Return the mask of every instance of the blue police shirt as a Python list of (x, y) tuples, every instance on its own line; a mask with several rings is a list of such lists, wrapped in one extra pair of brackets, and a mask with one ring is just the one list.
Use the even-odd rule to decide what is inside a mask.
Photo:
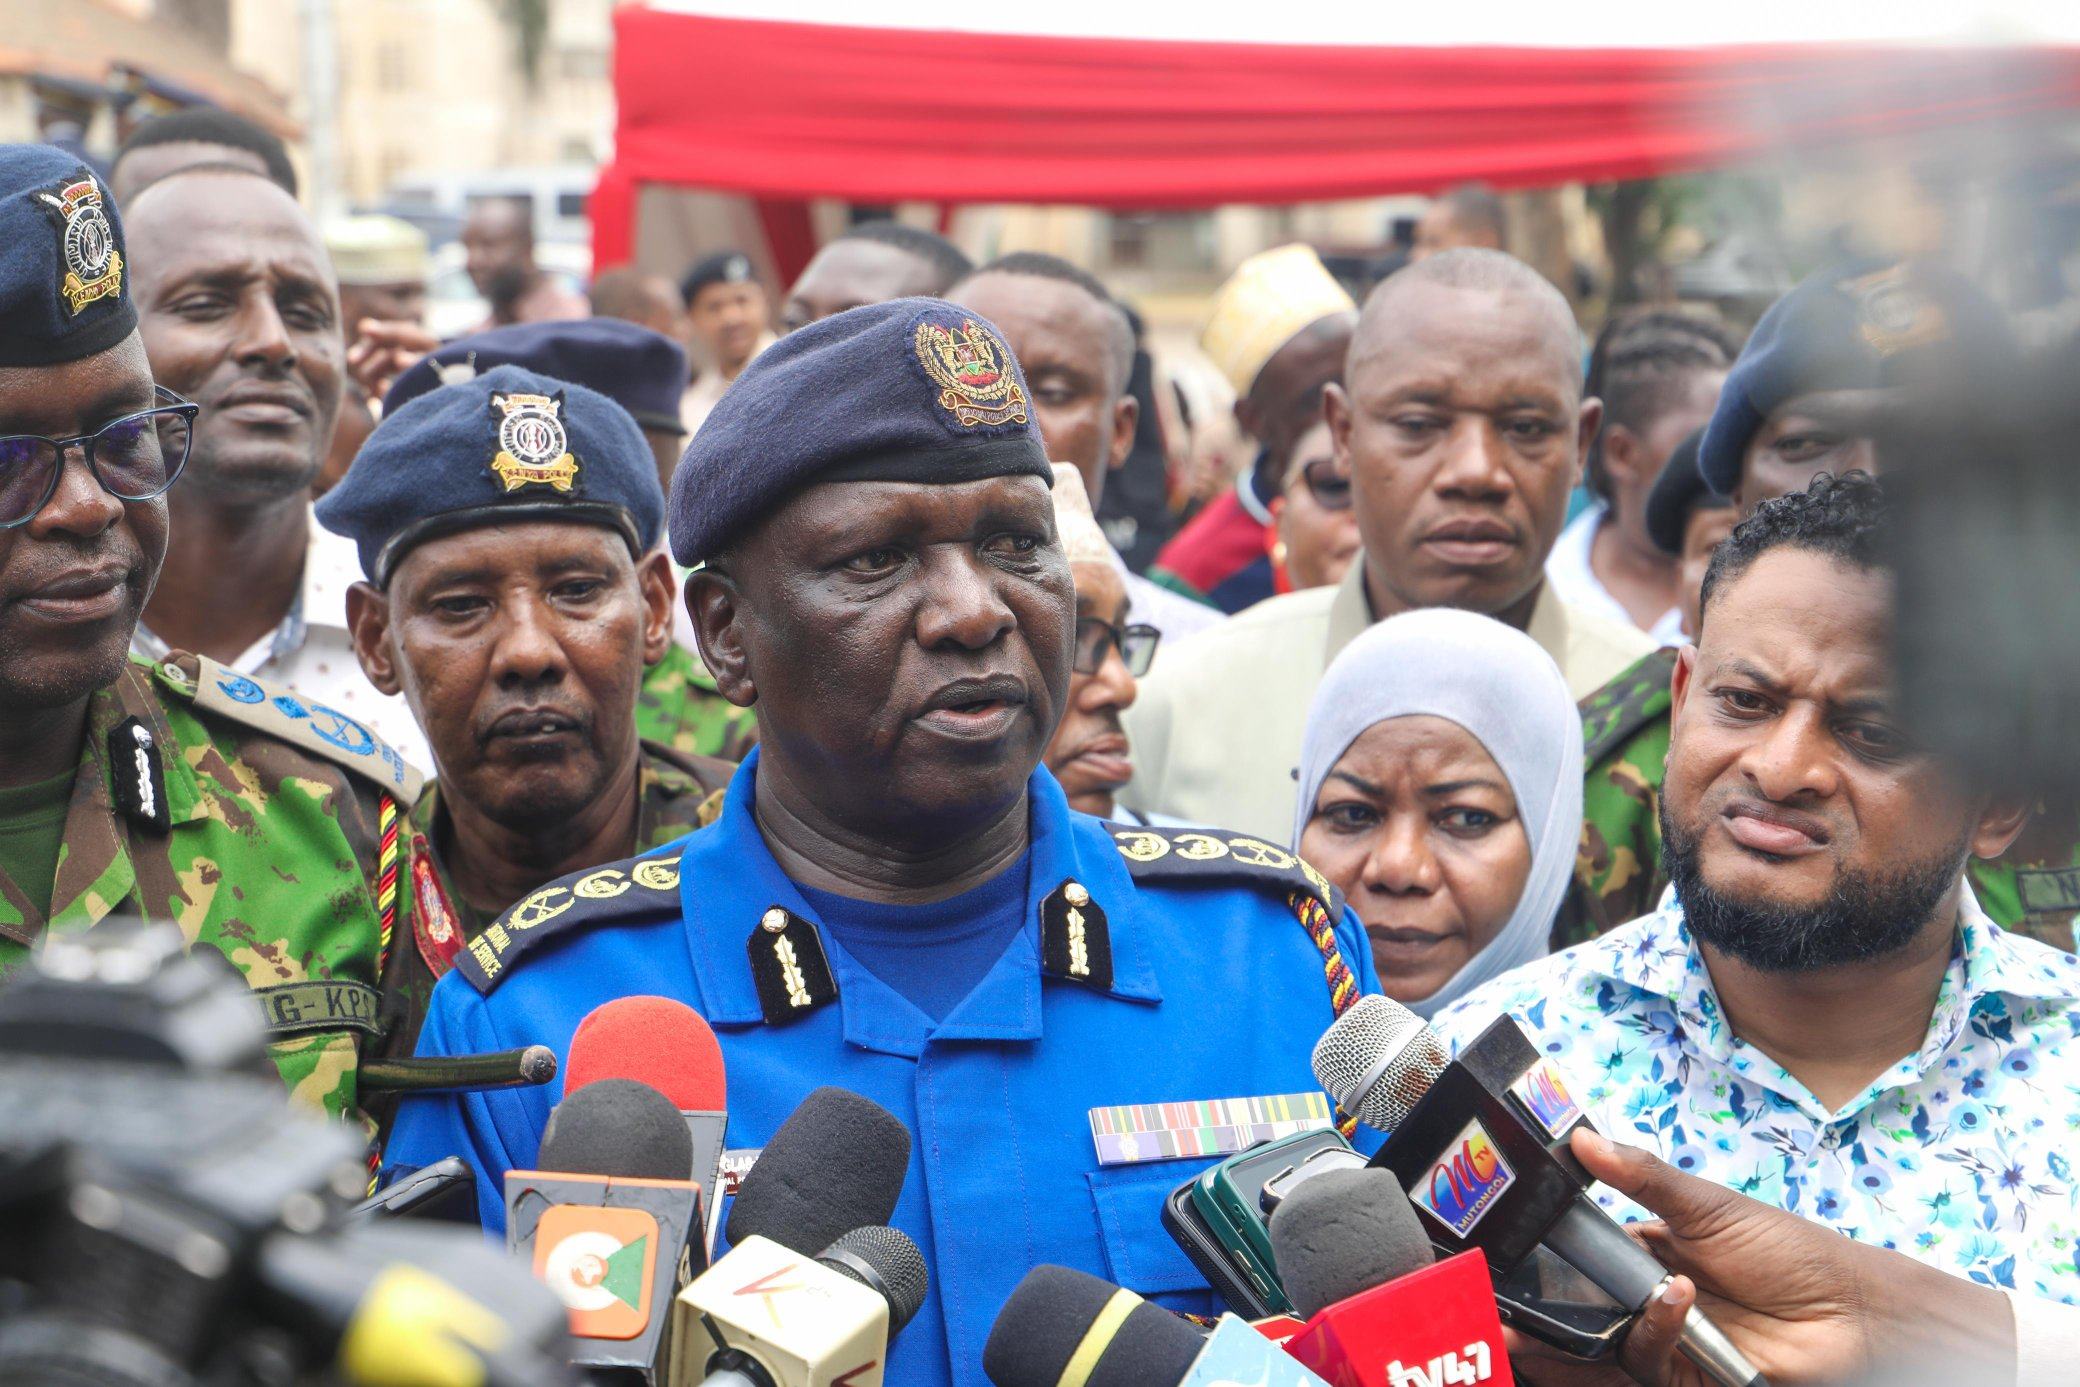
[[(771, 1024), (750, 961), (768, 912), (779, 906), (815, 929), (810, 908), (770, 855), (751, 814), (759, 761), (755, 751), (734, 777), (719, 821), (654, 854), (566, 878), (525, 899), (477, 938), (435, 992), (417, 1050), (430, 1057), (545, 1043), (563, 1058), (580, 1019), (607, 1000), (662, 994), (689, 1003), (716, 1029), (727, 1069), (730, 1147), (760, 1147), (812, 1089), (835, 1083), (872, 1098), (912, 1130), (910, 1170), (893, 1222), (918, 1242), (933, 1276), (923, 1309), (890, 1347), (888, 1380), (918, 1387), (983, 1386), (982, 1347), (999, 1309), (1025, 1272), (1044, 1262), (1085, 1269), (1178, 1310), (1214, 1311), (1213, 1293), (1160, 1225), (1163, 1196), (1207, 1163), (1204, 1158), (1099, 1167), (1088, 1115), (1094, 1107), (1314, 1092), (1310, 1048), (1334, 1018), (1324, 954), (1301, 922), (1295, 891), (1332, 900), (1335, 942), (1359, 992), (1379, 990), (1364, 933), (1318, 875), (1272, 844), (1224, 833), (1128, 828), (1073, 811), (1044, 767), (1031, 776), (1027, 923), (971, 992), (937, 1024), (819, 933), (836, 993)], [(503, 1229), (503, 1174), (531, 1166), (561, 1081), (549, 1087), (407, 1098), (387, 1147), (397, 1171), (458, 1154), (476, 1168), (481, 1219), (488, 1230)], [(1048, 933), (1061, 927), (1063, 896), (1084, 906), (1069, 967)]]

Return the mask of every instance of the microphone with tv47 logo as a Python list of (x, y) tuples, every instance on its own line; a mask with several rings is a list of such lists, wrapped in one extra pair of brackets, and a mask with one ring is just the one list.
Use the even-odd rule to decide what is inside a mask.
[(716, 1179), (727, 1127), (726, 1072), (717, 1037), (705, 1019), (684, 1003), (659, 996), (629, 996), (603, 1003), (582, 1019), (570, 1042), (564, 1073), (566, 1097), (601, 1079), (632, 1080), (649, 1086), (665, 1096), (681, 1112), (691, 1138), (691, 1177), (700, 1187), (711, 1220), (722, 1205)]
[[(1452, 1252), (1481, 1248), (1494, 1276), (1506, 1276), (1542, 1244), (1626, 1309), (1636, 1313), (1659, 1291), (1671, 1275), (1585, 1193), (1590, 1180), (1567, 1146), (1569, 1134), (1587, 1120), (1557, 1068), (1536, 1049), (1509, 1016), (1501, 1016), (1453, 1061), (1441, 1041), (1414, 1013), (1387, 997), (1365, 996), (1330, 1027), (1313, 1051), (1314, 1074), (1345, 1112), (1389, 1136), (1371, 1163), (1392, 1172), (1420, 1214), (1434, 1244)], [(1691, 1309), (1680, 1338), (1681, 1349), (1699, 1369), (1722, 1387), (1766, 1387), (1766, 1380), (1700, 1309)]]
[(686, 1176), (692, 1162), (691, 1143), (683, 1118), (668, 1098), (646, 1085), (626, 1079), (604, 1079), (571, 1093), (552, 1111), (537, 1157), (538, 1170), (511, 1170), (505, 1177), (508, 1249), (530, 1260), (535, 1272), (569, 1310), (574, 1364), (592, 1370), (595, 1382), (661, 1383), (669, 1303), (686, 1278), (692, 1256), (705, 1260), (700, 1239), (701, 1190)]
[(1438, 1261), (1408, 1198), (1390, 1173), (1376, 1169), (1342, 1169), (1321, 1174), (1295, 1187), (1271, 1216), (1270, 1236), (1285, 1290), (1307, 1323), (1285, 1342), (1286, 1351), (1336, 1387), (1508, 1387), (1513, 1382), (1485, 1257), (1476, 1249)]
[(909, 1237), (886, 1226), (905, 1183), (911, 1142), (907, 1127), (879, 1105), (846, 1089), (827, 1087), (812, 1092), (766, 1144), (731, 1206), (726, 1229), (733, 1248), (680, 1294), (673, 1310), (672, 1387), (818, 1387), (826, 1383), (873, 1387), (883, 1381), (888, 1341), (914, 1316), (929, 1290), (924, 1258)]
[(1028, 1273), (1006, 1301), (984, 1346), (983, 1369), (995, 1387), (1292, 1387), (1326, 1387), (1324, 1381), (1246, 1321), (1225, 1314), (1209, 1334), (1127, 1290), (1083, 1272), (1047, 1264)]

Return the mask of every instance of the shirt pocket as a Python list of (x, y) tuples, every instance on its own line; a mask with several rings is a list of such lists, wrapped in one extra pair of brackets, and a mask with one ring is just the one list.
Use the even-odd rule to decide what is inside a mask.
[(1087, 1175), (1110, 1280), (1167, 1309), (1205, 1314), (1217, 1309), (1209, 1284), (1162, 1225), (1161, 1208), (1170, 1192), (1197, 1172), (1198, 1166), (1186, 1161), (1092, 1170)]

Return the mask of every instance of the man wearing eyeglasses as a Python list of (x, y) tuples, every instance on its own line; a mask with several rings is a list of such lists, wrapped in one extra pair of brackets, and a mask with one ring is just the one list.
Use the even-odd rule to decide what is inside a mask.
[(168, 491), (184, 468), (196, 407), (155, 386), (139, 334), (120, 215), (101, 184), (74, 158), (47, 146), (0, 146), (0, 439), (0, 975), (14, 969), (45, 932), (86, 930), (114, 913), (177, 924), (193, 946), (218, 949), (250, 982), (271, 1033), (273, 1059), (297, 1098), (339, 1116), (358, 1108), (357, 1068), (367, 1054), (410, 1046), (415, 975), (408, 900), (394, 826), (419, 777), (356, 722), (284, 689), (265, 687), (206, 657), (176, 651), (153, 663), (129, 658), (129, 642), (168, 552)]

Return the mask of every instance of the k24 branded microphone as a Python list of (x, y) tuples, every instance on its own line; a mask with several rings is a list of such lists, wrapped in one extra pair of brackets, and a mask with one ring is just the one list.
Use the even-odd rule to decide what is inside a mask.
[(1026, 1274), (997, 1317), (984, 1348), (983, 1369), (995, 1387), (1296, 1387), (1327, 1387), (1319, 1378), (1246, 1321), (1225, 1314), (1209, 1336), (1182, 1319), (1102, 1279), (1061, 1266), (1043, 1265)]
[(677, 1387), (877, 1387), (884, 1383), (888, 1342), (913, 1317), (925, 1298), (929, 1276), (921, 1254), (909, 1236), (889, 1227), (862, 1227), (846, 1233), (813, 1259), (761, 1236), (747, 1237), (681, 1292), (673, 1308), (670, 1385)]
[(684, 1120), (669, 1098), (644, 1084), (627, 1079), (601, 1079), (571, 1094), (552, 1112), (538, 1155), (540, 1170), (510, 1171), (505, 1178), (508, 1249), (522, 1255), (567, 1308), (576, 1349), (571, 1362), (584, 1368), (618, 1370), (644, 1383), (660, 1384), (668, 1303), (685, 1279), (691, 1258), (706, 1262), (701, 1236), (702, 1191), (688, 1176), (693, 1146)]
[[(1541, 1243), (1627, 1309), (1637, 1314), (1671, 1275), (1587, 1196), (1588, 1176), (1567, 1148), (1569, 1134), (1587, 1120), (1557, 1068), (1537, 1050), (1509, 1016), (1501, 1016), (1453, 1061), (1441, 1041), (1412, 1011), (1381, 995), (1364, 997), (1329, 1028), (1313, 1051), (1314, 1074), (1344, 1111), (1389, 1136), (1371, 1163), (1392, 1172), (1424, 1220), (1433, 1242), (1452, 1253), (1481, 1248), (1494, 1275), (1507, 1276)], [(1679, 1342), (1685, 1355), (1721, 1387), (1767, 1387), (1766, 1380), (1700, 1309), (1690, 1310)]]
[(1272, 1215), (1269, 1233), (1287, 1292), (1308, 1322), (1285, 1343), (1286, 1351), (1336, 1387), (1510, 1387), (1513, 1381), (1485, 1258), (1477, 1249), (1435, 1263), (1431, 1246), (1406, 1195), (1391, 1174), (1374, 1168), (1326, 1172), (1297, 1186)]
[(684, 1003), (658, 996), (630, 996), (603, 1003), (582, 1019), (570, 1042), (565, 1070), (565, 1098), (591, 1083), (607, 1078), (640, 1081), (663, 1094), (682, 1115), (692, 1140), (690, 1176), (701, 1188), (705, 1207), (713, 1217), (721, 1202), (716, 1185), (727, 1125), (726, 1072), (717, 1037), (705, 1019)]

